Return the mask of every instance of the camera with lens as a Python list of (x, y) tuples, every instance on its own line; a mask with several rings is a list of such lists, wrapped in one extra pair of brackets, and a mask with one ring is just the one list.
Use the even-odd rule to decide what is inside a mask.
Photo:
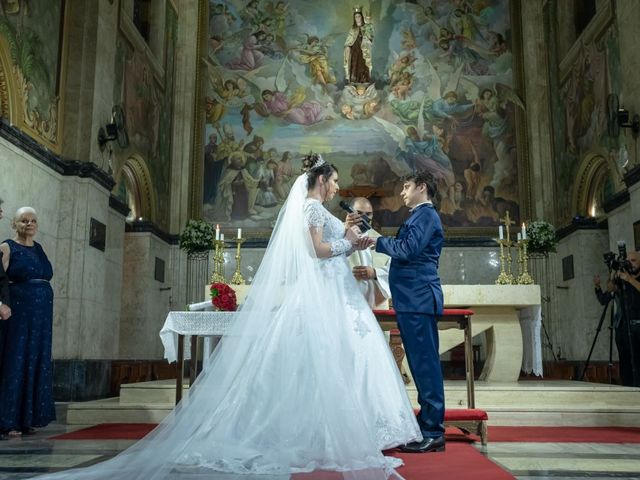
[(632, 272), (634, 268), (630, 261), (627, 258), (626, 245), (624, 241), (617, 241), (618, 251), (618, 256), (613, 252), (608, 252), (603, 255), (605, 264), (606, 264), (610, 271), (628, 272)]

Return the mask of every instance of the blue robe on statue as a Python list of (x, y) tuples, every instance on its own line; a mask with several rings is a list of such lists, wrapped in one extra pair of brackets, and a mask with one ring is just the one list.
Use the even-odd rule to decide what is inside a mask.
[(32, 247), (23, 246), (11, 240), (7, 240), (10, 250), (10, 261), (7, 274), (11, 282), (10, 289), (12, 315), (9, 320), (3, 321), (3, 336), (4, 348), (0, 348), (2, 355), (0, 359), (0, 431), (20, 430), (25, 431), (34, 427), (44, 427), (56, 418), (52, 388), (52, 353), (53, 292), (49, 282), (53, 274), (51, 264), (41, 246), (36, 241)]

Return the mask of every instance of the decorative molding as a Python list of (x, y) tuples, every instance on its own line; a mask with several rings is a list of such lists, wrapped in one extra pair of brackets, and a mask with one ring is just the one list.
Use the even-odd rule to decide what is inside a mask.
[(7, 119), (12, 125), (16, 125), (22, 130), (37, 140), (48, 149), (56, 153), (61, 153), (62, 118), (58, 107), (63, 104), (59, 95), (64, 90), (64, 76), (61, 71), (66, 63), (66, 52), (67, 46), (66, 35), (62, 35), (66, 30), (68, 10), (62, 1), (60, 25), (59, 61), (57, 67), (56, 91), (53, 98), (49, 100), (47, 111), (44, 115), (38, 110), (29, 108), (29, 96), (34, 87), (24, 76), (22, 70), (13, 62), (7, 40), (4, 36), (0, 35), (0, 105), (2, 117)]
[[(532, 201), (533, 197), (531, 183), (531, 160), (529, 152), (529, 146), (527, 120), (527, 113), (516, 107), (514, 124), (515, 132), (518, 176), (519, 208), (520, 220), (531, 219), (532, 215)], [(524, 48), (522, 38), (523, 31), (521, 20), (522, 15), (521, 0), (511, 0), (510, 4), (511, 26), (513, 33), (511, 46), (513, 54), (514, 89), (522, 99), (526, 99), (526, 86), (524, 70)]]
[(188, 211), (190, 218), (202, 218), (203, 202), (204, 149), (203, 139), (204, 135), (204, 77), (203, 72), (207, 71), (205, 56), (208, 55), (206, 44), (208, 29), (208, 2), (204, 0), (198, 0), (198, 24), (196, 54), (195, 91), (194, 99), (191, 160), (190, 177), (190, 197)]
[(9, 97), (9, 92), (8, 81), (4, 66), (2, 62), (0, 62), (0, 117), (10, 119), (11, 117), (11, 111)]
[(149, 46), (135, 26), (131, 18), (123, 12), (121, 7), (119, 27), (127, 41), (132, 45), (135, 50), (143, 52), (152, 68), (154, 77), (164, 92), (165, 71), (162, 59), (157, 58)]
[(615, 165), (610, 165), (607, 152), (603, 151), (595, 151), (585, 156), (579, 166), (576, 175), (576, 180), (571, 190), (571, 210), (574, 215), (589, 215), (589, 203), (598, 189), (606, 179), (606, 171), (612, 172), (611, 178), (616, 178), (615, 171)]
[(577, 217), (572, 220), (572, 223), (556, 230), (556, 237), (558, 241), (569, 236), (577, 231), (584, 230), (608, 230), (608, 220), (599, 221), (595, 218), (591, 217), (583, 218), (585, 217)]
[(133, 154), (127, 159), (121, 170), (121, 174), (124, 175), (131, 193), (134, 197), (134, 215), (152, 221), (157, 219), (156, 213), (156, 200), (151, 175), (144, 159), (139, 154)]
[(618, 192), (612, 197), (604, 203), (603, 208), (605, 213), (609, 213), (614, 210), (630, 201), (630, 195), (627, 189), (622, 191)]
[(150, 233), (154, 235), (164, 242), (170, 245), (179, 245), (179, 235), (169, 233), (164, 231), (154, 223), (150, 221), (142, 220), (144, 221), (125, 222), (125, 232), (142, 233)]
[(640, 165), (636, 165), (624, 175), (623, 180), (625, 185), (629, 188), (635, 184), (640, 182)]
[(605, 4), (604, 8), (597, 10), (595, 16), (591, 20), (585, 29), (578, 37), (563, 59), (559, 62), (559, 78), (560, 86), (564, 84), (584, 46), (597, 40), (606, 32), (608, 28), (614, 21), (614, 9), (612, 3), (613, 0), (607, 0)]
[(111, 208), (125, 217), (127, 217), (131, 211), (130, 207), (123, 202), (115, 196), (112, 193), (109, 198), (109, 207)]
[(29, 92), (33, 89), (33, 85), (25, 79), (22, 72), (18, 67), (14, 65), (13, 70), (14, 75), (20, 87), (22, 112), (22, 120), (27, 130), (34, 133), (48, 145), (59, 151), (58, 130), (58, 108), (59, 98), (57, 96), (50, 100), (46, 116), (42, 116), (37, 110), (30, 110), (28, 105), (29, 99)]
[(95, 163), (76, 160), (62, 159), (56, 154), (46, 148), (29, 135), (16, 127), (7, 124), (6, 119), (0, 119), (0, 136), (55, 172), (63, 176), (74, 176), (82, 178), (90, 178), (108, 191), (111, 191), (115, 185), (114, 179), (106, 172), (98, 167)]

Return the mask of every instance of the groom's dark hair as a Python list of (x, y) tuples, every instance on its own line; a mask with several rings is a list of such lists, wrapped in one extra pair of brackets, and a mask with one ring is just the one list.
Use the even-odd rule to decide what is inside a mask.
[(410, 181), (414, 182), (416, 186), (425, 185), (429, 199), (434, 200), (437, 194), (437, 185), (435, 179), (432, 174), (426, 171), (420, 171), (413, 174), (404, 177), (404, 182)]

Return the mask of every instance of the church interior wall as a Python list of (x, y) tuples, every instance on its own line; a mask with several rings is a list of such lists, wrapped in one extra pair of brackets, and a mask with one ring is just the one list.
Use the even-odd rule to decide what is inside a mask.
[(624, 241), (626, 245), (630, 247), (634, 245), (633, 226), (634, 221), (640, 220), (640, 216), (633, 217), (633, 212), (630, 200), (629, 202), (608, 213), (608, 230), (609, 234), (608, 251), (618, 253), (617, 241)]
[[(63, 37), (70, 47), (60, 58), (63, 64), (47, 67), (53, 77), (60, 76), (60, 103), (56, 114), (64, 133), (56, 146), (36, 131), (15, 125), (65, 162), (86, 162), (117, 179), (128, 159), (135, 156), (148, 168), (151, 207), (140, 222), (109, 206), (110, 194), (127, 203), (126, 193), (77, 174), (67, 175), (0, 137), (0, 190), (7, 218), (21, 205), (30, 204), (40, 213), (40, 240), (54, 265), (54, 356), (59, 366), (57, 376), (79, 384), (78, 364), (105, 383), (111, 360), (159, 360), (164, 354), (157, 334), (169, 310), (184, 309), (187, 258), (173, 239), (190, 216), (201, 214), (232, 232), (239, 225), (255, 246), (242, 249), (242, 275), (250, 281), (258, 266), (278, 207), (260, 206), (257, 216), (246, 211), (237, 218), (227, 218), (207, 190), (214, 181), (205, 144), (215, 132), (219, 149), (230, 124), (246, 164), (234, 166), (240, 171), (255, 163), (246, 147), (259, 136), (264, 140), (263, 152), (276, 147), (275, 168), (293, 141), (291, 172), (297, 175), (299, 155), (314, 147), (339, 164), (342, 188), (353, 193), (385, 190), (376, 200), (376, 209), (383, 210), (382, 231), (392, 235), (403, 213), (395, 200), (393, 183), (399, 175), (390, 166), (400, 138), (407, 140), (407, 127), (441, 125), (427, 114), (423, 122), (411, 121), (441, 99), (414, 75), (413, 92), (392, 91), (391, 78), (397, 58), (413, 53), (418, 64), (429, 54), (447, 54), (454, 65), (456, 54), (439, 46), (429, 21), (413, 2), (394, 2), (396, 18), (425, 20), (412, 30), (407, 22), (393, 26), (390, 14), (376, 28), (389, 42), (375, 44), (377, 98), (396, 102), (396, 110), (377, 104), (350, 117), (342, 110), (344, 81), (328, 82), (329, 96), (317, 81), (325, 66), (310, 67), (300, 55), (288, 60), (286, 85), (270, 65), (277, 63), (277, 40), (265, 65), (256, 71), (228, 68), (243, 52), (243, 40), (248, 40), (238, 12), (225, 46), (216, 45), (218, 31), (198, 31), (200, 2), (175, 1), (150, 2), (148, 42), (133, 23), (133, 0), (98, 0), (95, 11), (83, 8), (84, 2), (67, 0)], [(514, 174), (496, 191), (509, 206), (564, 227), (579, 213), (572, 210), (574, 174), (585, 156), (609, 151), (617, 155), (622, 144), (628, 145), (629, 167), (638, 164), (638, 150), (627, 129), (615, 143), (604, 138), (602, 95), (617, 87), (622, 103), (633, 113), (640, 112), (640, 58), (634, 48), (640, 12), (634, 0), (597, 0), (597, 15), (581, 34), (573, 30), (575, 2), (521, 2), (502, 1), (497, 33), (517, 35), (507, 18), (515, 4), (522, 10), (522, 52), (518, 53), (510, 42), (504, 54), (513, 55), (515, 64), (524, 57), (524, 92), (520, 92), (516, 81), (507, 84), (526, 101), (526, 125), (515, 125), (517, 104), (504, 101), (508, 134), (500, 137), (519, 157), (503, 171)], [(633, 223), (640, 220), (640, 186), (629, 186), (629, 200), (606, 214), (608, 229), (578, 229), (560, 240), (549, 279), (537, 279), (549, 283), (548, 324), (555, 353), (572, 362), (585, 358), (601, 309), (593, 297), (592, 275), (605, 275), (602, 253), (617, 250), (618, 239), (634, 245)], [(444, 284), (493, 284), (499, 272), (498, 249), (490, 243), (497, 232), (498, 215), (484, 217), (471, 207), (455, 203), (455, 189), (442, 192), (448, 203), (447, 245), (442, 252), (440, 274)], [(336, 111), (314, 121), (286, 119), (267, 109), (259, 115), (261, 94), (250, 99), (237, 92), (216, 91), (216, 81), (261, 76), (291, 94), (299, 83), (307, 88), (306, 98), (293, 98), (297, 102), (315, 102)], [(495, 144), (480, 117), (455, 130), (445, 123), (444, 138), (434, 138), (442, 148), (449, 141), (454, 179), (461, 182), (476, 150), (483, 165), (498, 164), (496, 150), (506, 145)], [(311, 28), (288, 42), (303, 50), (313, 34), (327, 44), (330, 74), (343, 77), (342, 50), (350, 22), (332, 15), (336, 30), (312, 22), (307, 14), (301, 24)], [(353, 155), (323, 150), (336, 124), (366, 146), (365, 128), (386, 139), (381, 159), (362, 149)], [(124, 106), (131, 143), (123, 149), (113, 141), (103, 150), (97, 144), (97, 130), (110, 122), (113, 104)], [(570, 106), (596, 92), (590, 123), (571, 127), (581, 115)], [(104, 252), (89, 245), (91, 218), (107, 226)], [(480, 99), (466, 82), (458, 92), (459, 106), (476, 104)], [(562, 281), (561, 260), (574, 254), (575, 278)], [(235, 250), (226, 249), (225, 276), (230, 279), (235, 269)], [(296, 19), (310, 8), (301, 2), (290, 2), (288, 15)], [(208, 112), (205, 97), (226, 102), (223, 111)], [(435, 2), (437, 20), (448, 19), (447, 2)], [(590, 78), (584, 68), (594, 68), (592, 86), (572, 84), (580, 76)], [(594, 353), (595, 360), (606, 360), (608, 348), (601, 339)], [(164, 281), (156, 281), (156, 257), (164, 262)], [(527, 146), (521, 150), (516, 130), (526, 127)], [(203, 24), (228, 21), (212, 10)], [(198, 59), (197, 36), (206, 36), (205, 53)], [(7, 220), (0, 222), (2, 238), (13, 236)], [(525, 164), (532, 175), (528, 186), (521, 183)], [(481, 180), (489, 186), (496, 171), (488, 169)], [(246, 104), (251, 105), (249, 126), (240, 110)], [(199, 99), (196, 86), (198, 74), (206, 87)], [(619, 179), (624, 172), (613, 165), (608, 174)], [(430, 95), (422, 108), (409, 102)], [(506, 65), (489, 63), (483, 66), (496, 71)], [(326, 37), (332, 30), (339, 32), (333, 44)], [(275, 135), (277, 131), (297, 133), (291, 137)], [(466, 65), (474, 81), (473, 69), (483, 65)], [(455, 242), (455, 237), (467, 237), (469, 242)], [(195, 138), (203, 138), (203, 145), (193, 145)], [(450, 71), (446, 60), (439, 72)], [(149, 222), (155, 226), (150, 229), (138, 228)], [(232, 2), (208, 2), (209, 7)], [(192, 172), (205, 171), (194, 180)], [(38, 8), (43, 2), (28, 2)]]
[[(583, 361), (587, 358), (592, 341), (595, 335), (602, 308), (594, 294), (593, 276), (599, 274), (605, 286), (608, 272), (603, 260), (603, 253), (608, 251), (609, 234), (606, 229), (580, 229), (559, 241), (556, 252), (551, 259), (556, 265), (556, 277), (551, 287), (551, 298), (550, 318), (545, 319), (547, 328), (551, 330), (550, 336), (556, 355), (566, 361)], [(608, 332), (606, 323), (599, 335), (592, 357), (592, 361), (608, 361)], [(563, 280), (562, 260), (572, 255), (573, 278)], [(575, 334), (581, 332), (580, 336)]]
[[(36, 209), (39, 219), (39, 232), (36, 240), (42, 244), (54, 268), (53, 287), (55, 296), (53, 353), (55, 358), (109, 358), (117, 353), (109, 339), (110, 332), (117, 331), (120, 296), (109, 287), (121, 285), (122, 248), (119, 231), (124, 230), (124, 216), (109, 209), (109, 191), (90, 179), (58, 174), (16, 146), (2, 139), (0, 160), (3, 172), (0, 181), (5, 202), (4, 209), (9, 220), (18, 207), (28, 205)], [(106, 226), (106, 249), (102, 251), (89, 246), (90, 224), (92, 217)], [(1, 222), (2, 238), (13, 238), (10, 221)]]
[[(124, 264), (122, 290), (122, 305), (119, 314), (120, 322), (118, 359), (162, 359), (164, 351), (158, 334), (166, 317), (167, 312), (171, 310), (182, 310), (184, 306), (177, 288), (172, 285), (173, 279), (171, 273), (175, 267), (177, 247), (169, 245), (150, 232), (126, 232), (124, 242)], [(156, 257), (164, 262), (164, 281), (156, 280)]]

